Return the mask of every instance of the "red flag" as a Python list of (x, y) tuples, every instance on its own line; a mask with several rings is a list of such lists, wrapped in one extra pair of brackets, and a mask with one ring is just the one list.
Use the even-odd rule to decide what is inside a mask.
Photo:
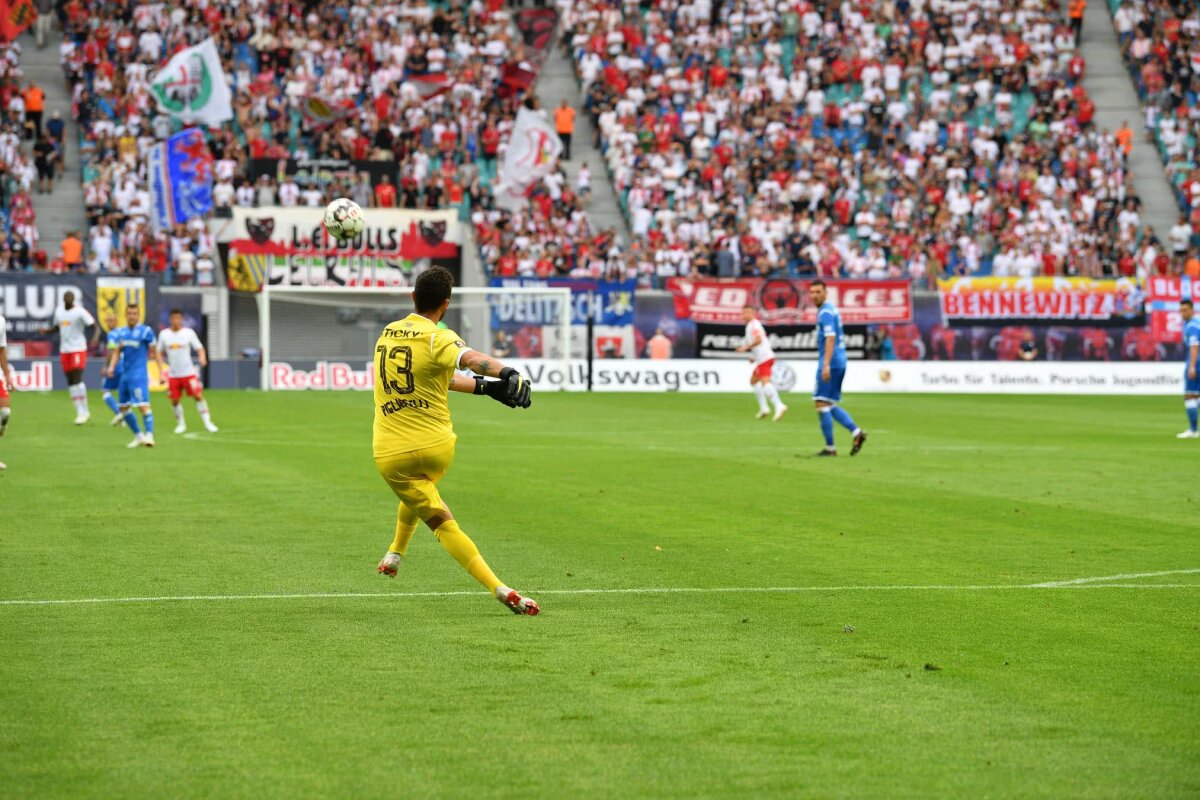
[(451, 87), (450, 78), (444, 73), (430, 73), (430, 74), (410, 77), (407, 82), (413, 86), (424, 102), (449, 91)]
[(501, 82), (498, 93), (502, 97), (509, 97), (530, 88), (536, 78), (536, 72), (521, 68), (518, 64), (509, 62), (503, 66)]
[(0, 0), (0, 42), (6, 42), (14, 40), (36, 20), (37, 13), (32, 0)]

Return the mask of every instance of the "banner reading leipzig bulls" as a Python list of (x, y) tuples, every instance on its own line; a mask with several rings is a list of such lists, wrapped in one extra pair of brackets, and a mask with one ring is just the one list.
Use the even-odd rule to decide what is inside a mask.
[(1167, 276), (1153, 276), (1147, 279), (1146, 306), (1150, 320), (1150, 328), (1156, 341), (1163, 343), (1181, 343), (1183, 324), (1179, 312), (1179, 301), (1184, 298), (1190, 298), (1196, 303), (1200, 303), (1200, 281), (1193, 281), (1190, 277)]
[[(807, 296), (810, 280), (749, 278), (724, 280), (709, 279), (670, 278), (666, 287), (674, 295), (676, 317), (700, 323), (743, 324), (742, 310), (747, 304), (756, 308), (765, 325), (815, 325), (817, 315)], [(899, 323), (912, 321), (911, 285), (906, 281), (831, 280), (827, 282), (829, 299), (838, 307), (844, 323), (850, 325)]]
[(948, 325), (985, 325), (991, 323), (1051, 323), (1062, 326), (1080, 325), (1089, 327), (1111, 325), (1127, 326), (1144, 320), (1144, 294), (1134, 279), (1093, 279), (1066, 277), (992, 277), (970, 278), (959, 277), (939, 280), (938, 285), (943, 318)]
[(418, 273), (433, 262), (448, 268), (458, 277), (461, 271), (460, 246), (463, 236), (457, 210), (364, 209), (365, 227), (360, 235), (341, 243), (329, 237), (323, 226), (323, 208), (293, 207), (234, 207), (226, 267), (229, 289), (258, 292), (264, 283), (293, 286), (410, 286)]

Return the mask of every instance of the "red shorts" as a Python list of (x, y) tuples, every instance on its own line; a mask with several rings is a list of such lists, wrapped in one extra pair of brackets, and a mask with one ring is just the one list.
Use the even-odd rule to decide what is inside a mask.
[(63, 371), (66, 372), (85, 369), (88, 354), (84, 351), (70, 353), (60, 353), (60, 361)]
[(183, 393), (185, 393), (194, 398), (200, 398), (202, 390), (202, 385), (198, 377), (194, 376), (178, 378), (172, 377), (168, 378), (168, 395), (172, 402), (178, 401)]
[(0, 399), (9, 399), (9, 392), (4, 379), (2, 375), (0, 375)]
[(771, 378), (774, 359), (770, 359), (754, 367), (751, 380), (753, 382), (764, 380), (768, 382)]

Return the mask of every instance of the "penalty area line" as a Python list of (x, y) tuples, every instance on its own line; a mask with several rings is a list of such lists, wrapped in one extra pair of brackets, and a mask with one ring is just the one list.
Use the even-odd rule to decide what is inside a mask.
[[(972, 592), (1018, 590), (1151, 589), (1200, 589), (1200, 583), (1143, 583), (1113, 582), (1120, 579), (1167, 575), (1200, 573), (1199, 569), (1115, 576), (1105, 576), (1067, 581), (1027, 584), (901, 585), (864, 585), (768, 587), (657, 587), (561, 589), (531, 590), (530, 594), (536, 596), (701, 594), (777, 594), (800, 593), (874, 592), (896, 591), (901, 592)], [(42, 599), (0, 599), (0, 606), (42, 606), (200, 602), (228, 602), (270, 600), (393, 599), (444, 598), (480, 596), (482, 591), (452, 591), (384, 592), (343, 592), (113, 597)]]

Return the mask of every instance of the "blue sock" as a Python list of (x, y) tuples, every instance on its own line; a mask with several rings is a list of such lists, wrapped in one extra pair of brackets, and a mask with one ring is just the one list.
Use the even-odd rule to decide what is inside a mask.
[(153, 434), (154, 430), (154, 420), (153, 413), (149, 411), (143, 412), (143, 421), (146, 433)]
[(857, 427), (850, 415), (844, 409), (839, 406), (833, 406), (831, 413), (832, 417), (840, 424), (852, 433)]
[(111, 410), (114, 415), (120, 413), (119, 405), (111, 393), (107, 391), (103, 393), (102, 398), (107, 407)]
[(140, 433), (136, 418), (132, 410), (126, 410), (123, 415), (125, 421), (129, 428), (133, 431), (135, 435)]
[(1198, 420), (1200, 420), (1200, 407), (1193, 405), (1191, 405), (1186, 408), (1189, 425), (1191, 431), (1196, 432), (1198, 428)]
[(832, 448), (834, 445), (834, 430), (832, 416), (827, 408), (818, 412), (821, 429), (825, 440), (826, 446)]

